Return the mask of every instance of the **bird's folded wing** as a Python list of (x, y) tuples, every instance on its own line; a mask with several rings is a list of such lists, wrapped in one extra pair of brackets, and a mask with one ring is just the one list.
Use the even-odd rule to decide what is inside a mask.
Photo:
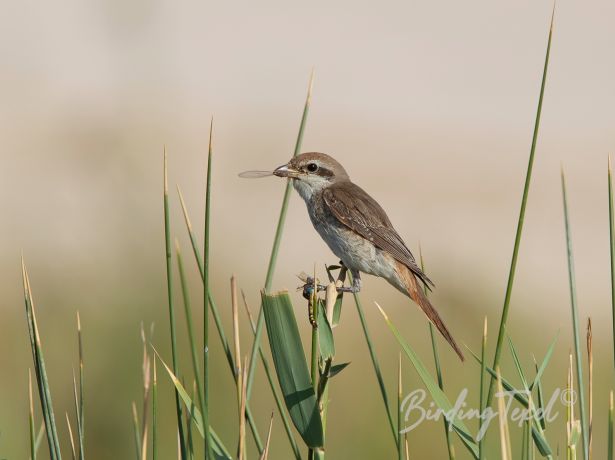
[(382, 207), (361, 188), (350, 182), (345, 182), (325, 188), (323, 192), (324, 202), (332, 214), (341, 222), (352, 230), (370, 241), (378, 248), (389, 253), (397, 260), (405, 265), (421, 279), (428, 287), (434, 283), (425, 275), (417, 264), (415, 259), (399, 235), (395, 230)]

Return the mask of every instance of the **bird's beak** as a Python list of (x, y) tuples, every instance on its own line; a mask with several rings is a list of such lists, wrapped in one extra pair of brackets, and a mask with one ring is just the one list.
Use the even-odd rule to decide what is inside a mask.
[(296, 170), (290, 167), (289, 167), (288, 164), (281, 166), (274, 170), (273, 173), (276, 176), (280, 177), (295, 178), (299, 175), (299, 171)]

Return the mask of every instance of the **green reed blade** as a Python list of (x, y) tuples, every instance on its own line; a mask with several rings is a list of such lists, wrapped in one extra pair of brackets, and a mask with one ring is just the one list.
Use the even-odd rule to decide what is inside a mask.
[(205, 404), (203, 386), (201, 378), (201, 373), (199, 363), (199, 357), (197, 349), (196, 339), (194, 333), (192, 317), (192, 311), (182, 258), (182, 256), (178, 241), (175, 240), (176, 255), (178, 268), (180, 279), (180, 283), (184, 306), (184, 311), (186, 320), (191, 353), (193, 372), (195, 379), (197, 389), (197, 393), (199, 401), (199, 408), (201, 413), (205, 413)]
[(50, 390), (43, 354), (41, 341), (37, 324), (30, 283), (28, 274), (22, 256), (22, 272), (26, 313), (32, 352), (35, 369), (35, 373), (46, 431), (51, 460), (61, 460), (61, 454)]
[(203, 380), (204, 397), (203, 404), (203, 421), (206, 428), (205, 435), (205, 460), (211, 458), (212, 454), (212, 442), (209, 430), (209, 394), (209, 306), (208, 300), (210, 289), (209, 283), (210, 263), (210, 224), (212, 164), (213, 116), (210, 125), (208, 152), (206, 184), (205, 212), (204, 233), (204, 271), (203, 282), (204, 286), (203, 297), (204, 321), (203, 328), (204, 333), (203, 358), (203, 369), (204, 367)]
[(36, 460), (36, 439), (34, 421), (34, 406), (33, 401), (32, 380), (31, 371), (29, 368), (28, 372), (29, 382), (28, 390), (29, 388), (29, 417), (28, 415), (29, 427), (30, 456), (30, 460)]
[[(227, 361), (236, 384), (237, 380), (235, 359), (231, 351), (217, 306), (210, 290), (208, 294), (209, 304), (216, 327)], [(187, 229), (191, 243), (195, 260), (202, 280), (204, 281), (204, 271), (203, 262), (193, 230), (185, 202), (181, 190), (178, 185), (177, 189)], [(264, 447), (248, 402), (246, 402), (246, 414), (257, 449), (262, 453)], [(265, 366), (265, 371), (269, 379), (271, 388), (280, 411), (283, 405), (270, 376), (268, 366)], [(282, 411), (282, 417), (289, 436), (292, 436), (292, 431), (288, 420), (285, 413)], [(261, 349), (260, 352), (261, 360), (266, 364), (266, 358)], [(295, 446), (294, 439), (290, 442)]]
[(610, 256), (611, 284), (612, 328), (613, 352), (614, 366), (615, 364), (615, 213), (613, 199), (612, 166), (611, 168), (611, 158), (609, 155), (608, 160), (608, 188), (609, 210), (609, 234)]
[(307, 446), (311, 448), (319, 448), (323, 446), (323, 430), (315, 393), (310, 375), (294, 313), (293, 307), (287, 292), (282, 292), (270, 295), (262, 291), (262, 303), (270, 346), (278, 379), (285, 401), (293, 422)]
[[(79, 460), (84, 460), (85, 455), (84, 452), (84, 420), (84, 355), (82, 333), (80, 317), (79, 312), (77, 312), (77, 325), (78, 339), (79, 361), (79, 390), (78, 407), (76, 407), (77, 419), (78, 424), (77, 428), (79, 441)], [(74, 380), (74, 373), (73, 375), (73, 382)], [(75, 392), (76, 390), (76, 384), (75, 386)]]
[[(205, 436), (203, 418), (200, 412), (196, 407), (182, 384), (169, 367), (161, 357), (155, 348), (152, 347), (157, 357), (163, 365), (169, 376), (186, 408), (190, 415), (192, 421), (203, 439)], [(210, 426), (208, 431), (212, 440), (212, 451), (214, 460), (232, 460), (232, 457), (211, 426)]]
[(459, 416), (452, 411), (453, 406), (445, 394), (438, 385), (416, 353), (405, 340), (386, 314), (380, 305), (376, 304), (387, 325), (397, 340), (402, 349), (413, 365), (432, 398), (434, 403), (444, 412), (453, 413), (454, 417), (451, 422), (453, 430), (458, 434), (463, 444), (467, 447), (473, 458), (478, 459), (478, 449), (474, 438)]
[(402, 430), (402, 402), (403, 398), (402, 387), (402, 357), (400, 351), (399, 356), (398, 372), (397, 413), (397, 442), (398, 460), (404, 460), (404, 448), (403, 437), (399, 434)]
[(565, 177), (562, 169), (561, 177), (564, 212), (564, 218), (566, 238), (570, 295), (572, 316), (574, 344), (579, 406), (580, 410), (581, 432), (583, 447), (583, 458), (589, 459), (589, 446), (587, 432), (587, 419), (584, 396), (585, 396), (583, 375), (582, 356), (579, 334), (579, 316), (577, 302), (575, 274), (569, 219), (566, 190)]
[(613, 438), (614, 416), (614, 410), (613, 393), (611, 390), (609, 398), (608, 423), (608, 434), (607, 432), (608, 441), (607, 446), (608, 460), (613, 460), (613, 455), (614, 445)]
[(153, 361), (153, 371), (152, 394), (152, 460), (157, 460), (158, 456), (158, 396), (157, 371), (156, 358)]
[[(286, 218), (288, 205), (292, 189), (292, 185), (289, 179), (286, 186), (279, 217), (268, 267), (265, 283), (265, 290), (268, 292), (271, 288), (284, 227)], [(256, 331), (250, 358), (250, 364), (248, 372), (247, 391), (247, 400), (250, 400), (254, 376), (254, 372), (257, 360), (256, 355), (260, 349), (261, 339), (264, 319), (262, 305), (261, 306), (256, 325)], [(294, 151), (294, 156), (298, 155), (300, 151), (310, 106), (314, 74), (312, 71), (309, 83), (308, 89)]]
[[(355, 292), (353, 294), (355, 303), (362, 327), (363, 333), (367, 344), (375, 374), (377, 379), (381, 395), (385, 408), (386, 413), (394, 439), (395, 445), (397, 445), (400, 434), (397, 431), (394, 424), (387, 393), (376, 352), (368, 328), (359, 294)], [(348, 275), (349, 281), (352, 285), (353, 280), (350, 273)]]
[[(268, 267), (265, 283), (265, 290), (268, 292), (271, 288), (284, 227), (285, 223), (290, 195), (292, 191), (292, 182), (288, 179), (283, 198)], [(256, 361), (256, 354), (260, 348), (263, 323), (262, 305), (257, 320), (256, 333), (251, 354), (250, 363), (250, 368), (248, 372), (247, 394), (248, 400), (250, 399)], [(304, 132), (310, 107), (314, 73), (312, 72), (310, 79), (302, 116), (293, 154), (295, 157), (300, 151)]]
[[(484, 390), (484, 384), (486, 360), (487, 334), (488, 325), (487, 316), (485, 316), (481, 346), (481, 368), (479, 390), (479, 406), (480, 414), (485, 414), (486, 405)], [(479, 453), (479, 460), (483, 460), (485, 458), (484, 439), (484, 433), (478, 443)], [(483, 426), (484, 420), (482, 416), (479, 420), (479, 432), (483, 433)]]
[[(550, 25), (539, 98), (530, 153), (529, 158), (520, 210), (515, 238), (513, 253), (511, 261), (503, 308), (499, 328), (494, 358), (492, 368), (496, 369), (499, 365), (504, 339), (510, 304), (516, 268), (527, 204), (537, 142), (548, 67), (552, 38), (554, 13), (553, 9)], [(491, 377), (486, 405), (490, 407), (495, 387), (495, 379)]]
[[(429, 321), (428, 323), (433, 354), (438, 384), (439, 388), (444, 392), (443, 378), (435, 332), (433, 324)], [(443, 421), (449, 459), (450, 460), (455, 460), (455, 454), (451, 436), (450, 435), (450, 425), (447, 419), (444, 416)], [(421, 248), (419, 245), (419, 255), (421, 270), (425, 272), (424, 262)], [(429, 294), (429, 291), (424, 284), (423, 288), (426, 298)]]
[[(376, 354), (374, 345), (371, 338), (365, 317), (361, 301), (358, 293), (354, 293), (355, 304), (358, 312), (362, 327), (362, 328), (370, 354), (371, 361), (377, 378), (381, 394), (391, 429), (393, 433), (395, 443), (397, 443), (398, 434), (395, 429), (391, 412), (388, 400), (388, 396), (380, 368), (379, 362)], [(350, 276), (350, 283), (352, 280)]]
[[(177, 375), (179, 368), (177, 354), (177, 346), (175, 316), (175, 312), (173, 296), (172, 267), (171, 237), (168, 196), (168, 172), (166, 146), (164, 147), (164, 169), (163, 173), (164, 179), (164, 192), (163, 196), (164, 216), (165, 243), (166, 265), (166, 272), (170, 333), (171, 339), (171, 347), (173, 371)], [(181, 456), (181, 460), (187, 460), (183, 423), (182, 410), (177, 389), (175, 392), (175, 399), (176, 417), (179, 435), (179, 444)]]
[[(267, 361), (261, 347), (260, 354), (264, 370), (274, 397), (278, 411), (282, 418), (284, 427), (295, 456), (297, 460), (301, 460), (301, 455), (293, 434), (291, 425), (288, 416), (286, 408), (282, 401), (278, 391), (277, 390)], [(256, 326), (246, 300), (245, 295), (242, 290), (242, 295), (246, 312), (248, 316), (252, 331), (255, 336), (256, 333)]]

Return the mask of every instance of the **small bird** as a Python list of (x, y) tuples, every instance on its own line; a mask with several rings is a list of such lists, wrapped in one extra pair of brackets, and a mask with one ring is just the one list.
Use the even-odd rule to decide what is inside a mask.
[(273, 170), (274, 176), (292, 179), (293, 186), (306, 203), (309, 215), (314, 227), (332, 251), (352, 273), (352, 286), (339, 289), (345, 292), (359, 292), (361, 288), (360, 272), (384, 278), (392, 285), (419, 305), (423, 311), (463, 361), (463, 354), (437, 312), (425, 294), (419, 280), (429, 289), (434, 285), (417, 264), (414, 257), (394, 228), (382, 207), (361, 188), (352, 182), (343, 166), (332, 157), (323, 153), (309, 152), (295, 156), (286, 164)]

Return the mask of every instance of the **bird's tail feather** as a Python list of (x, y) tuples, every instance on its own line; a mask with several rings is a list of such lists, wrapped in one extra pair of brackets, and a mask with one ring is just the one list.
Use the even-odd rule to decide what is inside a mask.
[(413, 300), (417, 303), (429, 319), (454, 350), (461, 360), (464, 361), (464, 356), (457, 344), (438, 313), (433, 306), (425, 294), (418, 282), (415, 275), (405, 266), (401, 264), (399, 264), (398, 274), (400, 274), (403, 280), (409, 296)]

